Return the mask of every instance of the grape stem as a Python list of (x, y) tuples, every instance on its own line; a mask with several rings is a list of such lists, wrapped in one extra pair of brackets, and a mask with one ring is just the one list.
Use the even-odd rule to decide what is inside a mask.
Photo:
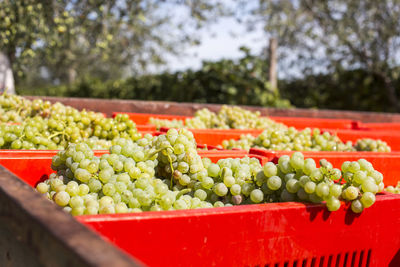
[[(156, 150), (152, 153), (148, 155), (147, 159), (149, 159), (155, 155), (156, 154), (164, 150), (169, 148), (170, 149), (173, 151), (173, 147), (171, 146), (166, 146), (168, 147), (161, 148)], [(172, 160), (169, 154), (167, 153), (168, 160), (170, 164), (171, 172), (171, 189), (173, 186), (173, 176), (174, 170), (172, 162)]]
[(192, 191), (191, 190), (190, 188), (186, 188), (188, 189), (184, 189), (180, 191), (179, 192), (176, 196), (176, 199), (178, 199), (183, 195)]
[(54, 134), (49, 136), (48, 139), (50, 140), (52, 138), (57, 136), (61, 134), (64, 134), (64, 132), (57, 132)]

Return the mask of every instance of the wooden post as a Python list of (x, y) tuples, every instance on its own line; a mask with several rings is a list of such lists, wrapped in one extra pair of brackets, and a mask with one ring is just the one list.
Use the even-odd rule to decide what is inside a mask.
[(269, 80), (271, 87), (272, 90), (277, 93), (278, 88), (277, 87), (277, 39), (273, 37), (271, 37), (269, 41)]

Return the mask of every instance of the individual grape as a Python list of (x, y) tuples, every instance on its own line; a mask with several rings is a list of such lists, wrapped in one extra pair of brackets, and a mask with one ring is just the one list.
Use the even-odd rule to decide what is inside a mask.
[(128, 208), (126, 204), (123, 202), (121, 202), (115, 205), (115, 213), (126, 213), (128, 212)]
[(340, 185), (338, 184), (334, 184), (330, 186), (330, 193), (329, 191), (330, 196), (337, 198), (339, 198), (339, 197), (342, 193), (342, 189)]
[(194, 196), (198, 198), (203, 201), (207, 198), (207, 194), (204, 190), (200, 189), (199, 189), (195, 191)]
[(80, 206), (72, 208), (71, 213), (71, 215), (75, 216), (79, 216), (84, 214), (85, 208), (86, 207)]
[(224, 184), (229, 188), (233, 186), (234, 185), (236, 181), (234, 177), (232, 176), (225, 176), (223, 179)]
[(290, 193), (297, 193), (301, 186), (299, 182), (295, 179), (290, 179), (286, 184), (286, 190)]
[(89, 186), (88, 186), (85, 184), (80, 184), (79, 187), (79, 193), (77, 193), (81, 196), (87, 195), (89, 192), (90, 191)]
[(303, 171), (306, 175), (310, 175), (312, 171), (316, 169), (316, 164), (314, 160), (310, 158), (306, 159), (305, 159), (303, 167)]
[(296, 169), (302, 169), (304, 166), (304, 157), (302, 153), (298, 152), (294, 152), (291, 157), (290, 159), (290, 163), (293, 168)]
[(374, 204), (376, 199), (374, 194), (370, 192), (366, 192), (361, 196), (360, 201), (363, 206), (363, 207), (368, 208)]
[(280, 177), (276, 176), (271, 176), (273, 177), (268, 178), (267, 183), (269, 189), (273, 190), (277, 190), (281, 187), (282, 183), (282, 181)]
[(50, 189), (49, 185), (43, 182), (39, 183), (36, 187), (36, 188), (38, 192), (43, 194), (48, 192), (49, 188)]
[(316, 187), (315, 192), (319, 197), (323, 198), (328, 196), (330, 191), (330, 189), (328, 185), (324, 183), (319, 183)]
[(98, 214), (99, 211), (99, 207), (95, 206), (87, 206), (84, 212), (84, 214), (89, 215), (94, 215)]
[(82, 206), (84, 205), (84, 201), (82, 197), (78, 196), (73, 196), (70, 198), (69, 205), (70, 205), (72, 209), (73, 208), (77, 207)]
[(357, 171), (356, 171), (353, 177), (354, 181), (358, 183), (358, 184), (362, 184), (366, 179), (367, 177), (367, 173), (364, 171), (359, 170)]
[(173, 205), (176, 210), (188, 209), (189, 208), (187, 203), (183, 200), (181, 199), (177, 199), (179, 200), (175, 201)]
[(98, 180), (93, 178), (89, 180), (88, 184), (90, 191), (91, 192), (95, 192), (95, 193), (99, 192), (102, 188), (102, 183)]
[(326, 203), (326, 204), (329, 211), (336, 211), (341, 208), (339, 207), (341, 206), (340, 202), (337, 198), (333, 197), (329, 197)]
[(308, 182), (304, 185), (304, 191), (308, 194), (313, 194), (315, 192), (316, 188), (316, 184), (314, 182), (310, 181)]
[(310, 174), (310, 179), (315, 182), (318, 182), (322, 180), (323, 176), (323, 175), (320, 169), (314, 169)]
[(99, 213), (100, 214), (113, 214), (115, 213), (115, 209), (114, 205), (102, 205), (104, 206), (100, 206)]
[(220, 170), (220, 166), (219, 168), (218, 164), (210, 164), (210, 166), (208, 168), (208, 175), (211, 177), (216, 178), (219, 174)]
[(359, 189), (358, 188), (353, 186), (350, 186), (344, 190), (343, 193), (344, 194), (343, 197), (348, 200), (354, 200), (358, 197), (359, 193)]
[(76, 179), (77, 179), (82, 182), (85, 183), (89, 182), (91, 175), (86, 169), (79, 168), (75, 171), (75, 175)]
[(363, 205), (360, 200), (353, 200), (351, 204), (351, 208), (354, 213), (360, 213), (362, 212), (364, 208)]
[(58, 205), (62, 207), (66, 206), (69, 202), (70, 201), (70, 197), (68, 193), (64, 191), (59, 191), (61, 192), (58, 192), (53, 196), (54, 202)]
[(263, 192), (259, 189), (255, 189), (251, 191), (250, 196), (251, 201), (255, 203), (259, 203), (263, 201), (264, 197), (264, 196)]
[(271, 162), (267, 162), (263, 167), (263, 171), (265, 176), (269, 178), (270, 177), (275, 176), (277, 173), (277, 168), (275, 164)]
[(225, 184), (221, 183), (218, 183), (214, 185), (213, 189), (214, 193), (218, 195), (219, 196), (224, 196), (228, 193), (228, 189)]
[(100, 208), (101, 207), (112, 206), (114, 205), (114, 201), (111, 197), (107, 196), (103, 196), (99, 201)]
[(241, 191), (241, 186), (239, 184), (235, 184), (231, 186), (230, 191), (233, 196), (238, 195), (240, 195)]
[(211, 189), (214, 185), (214, 181), (213, 179), (209, 177), (205, 177), (201, 183), (204, 188), (207, 189)]

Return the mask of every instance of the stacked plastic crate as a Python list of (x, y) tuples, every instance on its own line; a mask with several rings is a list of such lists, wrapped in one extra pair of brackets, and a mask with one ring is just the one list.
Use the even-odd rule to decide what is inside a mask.
[[(149, 266), (323, 266), (400, 266), (400, 218), (400, 195), (384, 193), (377, 196), (376, 204), (361, 214), (354, 214), (346, 204), (338, 211), (329, 213), (323, 205), (288, 202), (282, 203), (248, 205), (210, 209), (151, 212), (126, 214), (78, 216), (77, 220), (90, 228), (135, 258)], [(367, 152), (304, 152), (305, 158), (326, 159), (332, 163), (334, 167), (339, 167), (344, 161), (365, 158), (384, 174), (385, 185), (395, 185), (400, 178), (398, 167), (400, 160), (400, 135), (396, 131), (396, 124), (367, 124), (349, 120), (272, 117), (272, 119), (300, 129), (317, 127), (335, 133), (344, 141), (354, 141), (363, 137), (378, 138), (387, 142), (393, 151), (389, 153)], [(262, 130), (225, 130), (206, 129), (192, 131), (200, 148), (216, 149), (200, 151), (200, 156), (209, 157), (214, 163), (222, 158), (239, 158), (247, 156), (258, 158), (262, 164), (268, 161), (275, 161), (282, 155), (291, 155), (291, 151), (281, 152), (259, 149), (252, 149), (248, 152), (243, 150), (224, 150), (216, 148), (226, 139), (238, 139), (243, 134), (259, 135)], [(22, 151), (2, 150), (0, 154), (0, 164), (12, 172), (32, 187), (46, 178), (53, 172), (50, 167), (52, 157), (57, 151)], [(149, 117), (165, 119), (184, 120), (188, 117), (170, 115), (130, 113), (130, 118), (137, 123), (137, 128), (143, 132), (156, 134), (154, 125), (149, 124)], [(106, 151), (96, 151), (98, 156)], [(169, 129), (160, 129), (165, 132)]]

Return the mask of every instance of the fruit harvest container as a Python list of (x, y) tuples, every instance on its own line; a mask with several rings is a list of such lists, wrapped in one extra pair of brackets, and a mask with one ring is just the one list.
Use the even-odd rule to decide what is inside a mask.
[[(58, 152), (54, 150), (48, 150), (46, 151), (19, 151), (22, 153), (10, 153), (7, 155), (0, 156), (0, 164), (14, 174), (21, 178), (27, 183), (32, 186), (36, 186), (37, 183), (43, 181), (48, 178), (49, 175), (54, 172), (51, 168), (52, 157)], [(250, 156), (247, 151), (241, 150), (234, 151), (228, 150), (200, 150), (199, 155), (203, 157), (207, 157), (211, 159), (211, 161), (215, 162), (222, 158), (241, 158), (246, 156)], [(257, 158), (262, 165), (269, 161), (269, 159), (259, 155), (251, 155), (251, 157)], [(94, 152), (97, 157), (109, 152), (106, 150), (98, 150)]]
[(336, 134), (342, 141), (350, 141), (354, 142), (359, 139), (366, 138), (379, 139), (386, 142), (390, 146), (393, 151), (400, 151), (400, 132), (393, 131), (373, 130), (349, 130), (343, 129), (335, 130), (325, 129), (332, 134)]
[[(400, 266), (400, 221), (400, 195), (388, 194), (379, 194), (373, 206), (356, 215), (345, 204), (336, 212), (328, 212), (323, 204), (283, 203), (248, 205), (220, 208), (108, 215), (78, 216), (77, 220), (97, 232), (104, 238), (142, 262), (150, 266), (389, 266)], [(52, 172), (50, 168), (51, 156), (23, 159), (0, 159), (0, 164), (16, 174), (24, 181), (33, 186)], [(215, 152), (209, 153), (203, 152), (201, 156), (210, 156), (214, 162), (221, 158), (234, 157), (237, 154), (219, 153)], [(267, 159), (257, 155), (264, 164)]]
[(145, 132), (156, 131), (156, 127), (153, 125), (136, 125), (137, 130), (140, 132)]
[[(322, 131), (329, 131), (332, 135), (336, 135), (344, 142), (351, 141), (354, 143), (360, 139), (366, 138), (379, 139), (386, 142), (390, 146), (392, 151), (400, 151), (400, 132), (379, 131), (359, 130), (348, 130), (344, 129), (336, 130), (326, 129), (322, 129)], [(257, 136), (263, 131), (259, 130), (217, 130), (199, 129), (191, 130), (195, 138), (197, 143), (205, 145), (213, 146), (217, 146), (221, 147), (222, 141), (231, 139), (238, 140), (242, 135), (249, 134), (255, 136)], [(164, 132), (168, 130), (167, 128), (162, 128), (159, 130)]]
[(385, 123), (360, 123), (359, 126), (361, 129), (370, 130), (381, 130), (396, 131), (400, 131), (400, 123), (392, 122), (389, 122)]
[[(318, 118), (296, 117), (275, 117), (273, 116), (268, 118), (289, 126), (295, 127), (297, 129), (303, 129), (309, 127), (315, 128), (338, 129), (358, 129), (360, 122), (352, 120), (344, 119), (334, 119)], [(184, 121), (188, 118), (193, 118), (189, 116), (173, 115), (160, 114), (138, 113), (133, 113), (115, 112), (111, 115), (114, 117), (118, 114), (128, 114), (129, 118), (139, 125), (145, 124), (149, 124), (150, 118), (164, 119), (171, 120), (177, 120)]]
[[(212, 130), (206, 129), (195, 129), (193, 130), (189, 130), (192, 132), (195, 139), (198, 144), (217, 147), (221, 147), (221, 145), (224, 140), (231, 139), (239, 139), (242, 135), (247, 133), (243, 133), (243, 130), (238, 131), (236, 130), (218, 130), (210, 129)], [(257, 135), (262, 132), (258, 130), (252, 130), (251, 129), (252, 135), (257, 136)], [(169, 129), (165, 128), (161, 128), (160, 130), (165, 132)]]
[[(355, 161), (361, 158), (365, 159), (372, 163), (375, 169), (383, 174), (385, 187), (390, 185), (395, 186), (400, 179), (400, 152), (392, 152), (388, 153), (382, 152), (349, 152), (323, 151), (319, 152), (309, 151), (303, 151), (304, 158), (313, 158), (319, 166), (319, 160), (324, 159), (328, 160), (335, 167), (340, 169), (343, 162), (348, 161)], [(290, 155), (294, 153), (294, 151), (273, 151), (255, 148), (251, 148), (249, 152), (251, 154), (263, 156), (276, 163), (281, 155)]]
[(277, 122), (279, 122), (289, 126), (295, 127), (296, 129), (313, 128), (338, 129), (358, 129), (361, 122), (352, 120), (342, 119), (336, 119), (318, 118), (296, 117), (277, 117), (273, 116), (269, 118)]
[[(37, 157), (54, 156), (59, 150), (34, 150), (14, 149), (16, 150), (10, 149), (0, 149), (0, 158), (24, 158)], [(226, 150), (216, 146), (198, 144), (196, 148), (203, 151), (207, 151), (207, 153), (211, 153), (215, 151), (224, 152), (230, 154), (234, 153), (236, 155), (243, 155), (248, 154), (248, 151), (244, 150), (235, 149), (231, 150)], [(96, 156), (101, 155), (107, 152), (109, 150), (93, 150)]]

